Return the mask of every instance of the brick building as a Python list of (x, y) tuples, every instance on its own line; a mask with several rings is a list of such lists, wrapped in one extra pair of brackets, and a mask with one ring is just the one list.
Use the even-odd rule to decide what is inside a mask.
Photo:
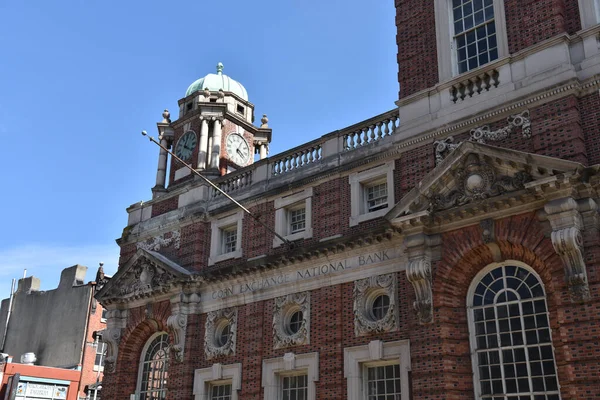
[(243, 86), (218, 71), (194, 82), (180, 101), (179, 119), (171, 121), (168, 112), (158, 126), (160, 141), (250, 210), (250, 216), (161, 149), (152, 200), (128, 207), (129, 221), (120, 239), (120, 270), (96, 296), (108, 310), (108, 325), (102, 336), (109, 346), (103, 392), (109, 399), (268, 399), (594, 399), (600, 397), (600, 345), (598, 341), (600, 253), (598, 203), (599, 173), (600, 1), (591, 0), (395, 0), (400, 94), (395, 109), (269, 158), (265, 157), (272, 133), (264, 116), (258, 128), (253, 125), (253, 107)]
[[(96, 332), (106, 329), (105, 310), (93, 296), (98, 288), (109, 279), (99, 270), (94, 281), (85, 284), (86, 266), (76, 265), (62, 270), (58, 288), (50, 290), (40, 290), (40, 280), (33, 276), (19, 280), (17, 289), (11, 298), (2, 300), (0, 311), (0, 352), (15, 361), (3, 366), (26, 376), (20, 379), (25, 387), (28, 383), (43, 384), (51, 377), (69, 376), (72, 382), (64, 387), (69, 387), (69, 398), (80, 399), (99, 399), (99, 391), (87, 389), (91, 386), (95, 388), (101, 382), (106, 344), (98, 340)], [(27, 352), (35, 355), (34, 365), (17, 364)], [(0, 394), (5, 389), (0, 384)]]

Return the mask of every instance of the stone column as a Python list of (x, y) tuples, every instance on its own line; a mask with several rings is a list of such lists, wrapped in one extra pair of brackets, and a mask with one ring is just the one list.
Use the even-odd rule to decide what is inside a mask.
[[(158, 189), (164, 189), (166, 184), (167, 155), (167, 151), (160, 147), (156, 179), (156, 183), (155, 188)], [(165, 136), (161, 134), (160, 142), (163, 147), (168, 148), (168, 142)]]
[(260, 158), (261, 160), (267, 158), (268, 151), (267, 150), (268, 148), (266, 144), (262, 143), (260, 146)]
[(214, 124), (213, 133), (212, 148), (212, 152), (210, 165), (210, 169), (214, 169), (219, 170), (219, 165), (221, 149), (222, 120), (218, 119), (215, 119)]
[(208, 121), (201, 116), (201, 126), (199, 144), (199, 148), (197, 169), (202, 170), (206, 169), (207, 163), (208, 141)]

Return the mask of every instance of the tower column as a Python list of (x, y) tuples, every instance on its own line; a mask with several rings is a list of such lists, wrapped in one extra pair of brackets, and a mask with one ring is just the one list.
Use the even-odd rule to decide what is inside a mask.
[(199, 148), (197, 169), (202, 170), (206, 169), (207, 163), (207, 152), (209, 151), (208, 142), (208, 121), (204, 117), (200, 117), (201, 119), (201, 126), (199, 142)]
[[(160, 147), (158, 165), (156, 179), (156, 188), (161, 189), (165, 189), (166, 180), (167, 158), (167, 151)], [(167, 148), (168, 146), (168, 142), (164, 135), (161, 135), (160, 140), (161, 145)]]
[(267, 145), (263, 143), (262, 143), (259, 148), (260, 150), (260, 154), (259, 152), (260, 158), (261, 160), (266, 158), (267, 156)]
[[(156, 184), (152, 190), (155, 198), (159, 192), (164, 192), (166, 185), (166, 174), (168, 158), (167, 150), (160, 148), (158, 162), (156, 180)], [(172, 143), (174, 135), (174, 132), (170, 125), (171, 123), (169, 110), (164, 110), (163, 114), (163, 121), (158, 123), (157, 126), (159, 133), (159, 137), (160, 143), (164, 148), (169, 149)]]
[(214, 124), (212, 146), (212, 152), (210, 166), (211, 169), (219, 169), (219, 165), (221, 149), (222, 122), (220, 119), (215, 119)]

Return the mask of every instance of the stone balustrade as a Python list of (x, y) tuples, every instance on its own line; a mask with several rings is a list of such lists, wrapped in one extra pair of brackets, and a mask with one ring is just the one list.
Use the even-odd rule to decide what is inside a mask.
[(353, 150), (362, 146), (373, 143), (386, 137), (392, 135), (394, 131), (399, 125), (398, 110), (396, 109), (389, 112), (385, 113), (356, 125), (350, 127), (344, 130), (343, 137), (343, 151)]
[[(222, 177), (213, 182), (219, 187), (219, 188), (228, 194), (237, 190), (250, 186), (252, 183), (253, 169), (244, 169), (238, 172), (233, 172)], [(212, 199), (223, 195), (220, 192), (213, 188), (212, 193)]]
[(309, 144), (284, 153), (276, 158), (275, 159), (272, 164), (272, 173), (274, 176), (283, 174), (311, 164), (321, 160), (323, 156), (322, 145), (319, 141), (316, 143), (312, 142)]
[(475, 75), (469, 76), (467, 78), (453, 84), (449, 89), (451, 102), (456, 103), (488, 91), (499, 86), (500, 82), (499, 78), (500, 75), (496, 68), (482, 71)]

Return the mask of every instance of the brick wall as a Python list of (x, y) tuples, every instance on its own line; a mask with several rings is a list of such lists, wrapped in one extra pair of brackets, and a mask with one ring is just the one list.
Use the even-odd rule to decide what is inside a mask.
[(600, 163), (600, 97), (597, 91), (578, 99), (579, 103), (579, 108), (581, 112), (581, 127), (585, 136), (585, 146), (588, 157), (589, 165), (594, 165)]
[(87, 335), (85, 340), (84, 351), (81, 373), (81, 379), (79, 389), (79, 396), (84, 397), (83, 391), (86, 385), (90, 385), (96, 382), (97, 380), (102, 381), (103, 375), (102, 373), (94, 370), (96, 351), (95, 341), (93, 336), (94, 332), (100, 331), (106, 328), (106, 323), (101, 320), (103, 308), (100, 303), (96, 302), (96, 308), (91, 310), (88, 322)]
[(396, 16), (398, 55), (397, 59), (399, 67), (398, 79), (400, 86), (399, 99), (435, 85), (438, 81), (435, 23), (434, 5), (433, 0), (395, 0)]

